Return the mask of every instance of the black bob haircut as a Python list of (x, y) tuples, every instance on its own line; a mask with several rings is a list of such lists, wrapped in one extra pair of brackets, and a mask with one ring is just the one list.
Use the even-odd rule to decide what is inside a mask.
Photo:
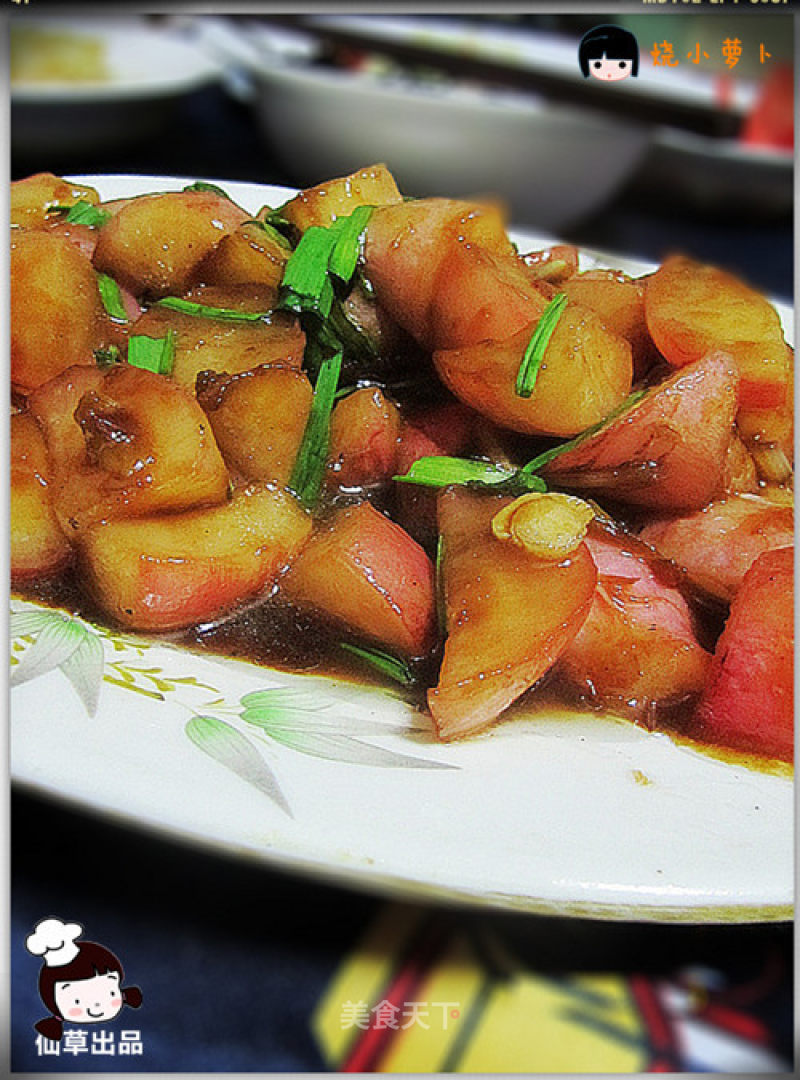
[(593, 28), (584, 35), (579, 46), (579, 62), (584, 79), (590, 77), (589, 62), (605, 58), (615, 60), (629, 60), (632, 64), (632, 76), (638, 76), (639, 52), (637, 40), (631, 32), (617, 25), (605, 24)]

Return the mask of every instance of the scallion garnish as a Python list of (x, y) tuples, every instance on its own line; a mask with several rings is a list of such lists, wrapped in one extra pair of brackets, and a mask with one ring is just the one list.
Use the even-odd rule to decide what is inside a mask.
[(330, 255), (328, 267), (330, 272), (343, 282), (349, 282), (355, 271), (360, 253), (362, 236), (373, 210), (371, 206), (361, 205), (346, 217), (337, 219), (331, 228), (337, 235)]
[(114, 279), (105, 273), (99, 273), (98, 278), (98, 287), (101, 299), (105, 309), (109, 316), (117, 321), (128, 322), (128, 314), (123, 301), (120, 287)]
[(259, 212), (264, 216), (258, 220), (261, 220), (266, 224), (275, 228), (279, 231), (283, 229), (292, 229), (292, 224), (288, 219), (283, 216), (282, 211), (286, 204), (281, 205), (283, 206), (273, 209), (265, 207)]
[(241, 224), (246, 225), (253, 225), (258, 227), (273, 241), (283, 248), (288, 251), (292, 251), (292, 246), (287, 238), (273, 225), (257, 218), (247, 219)]
[(230, 198), (226, 191), (217, 185), (207, 181), (197, 181), (183, 188), (183, 192), (203, 192), (216, 194), (230, 200)]
[(293, 469), (289, 485), (307, 508), (313, 508), (317, 501), (322, 485), (330, 438), (330, 419), (342, 366), (342, 352), (337, 352), (332, 356), (326, 357), (321, 363), (315, 385), (311, 408), (301, 444)]
[(120, 361), (120, 350), (118, 346), (114, 345), (95, 349), (93, 353), (96, 364), (99, 368), (104, 369), (114, 366)]
[(317, 312), (326, 317), (333, 299), (332, 287), (328, 275), (328, 264), (336, 238), (335, 232), (328, 228), (313, 226), (306, 230), (286, 264), (281, 284), (281, 305), (296, 311)]
[(525, 398), (531, 397), (544, 357), (545, 351), (567, 301), (567, 295), (561, 292), (549, 302), (536, 326), (521, 362), (516, 381), (516, 395)]
[(177, 297), (162, 297), (156, 301), (156, 305), (193, 316), (234, 321), (258, 321), (269, 315), (269, 311), (248, 312), (234, 309), (211, 306)]
[(515, 475), (515, 471), (503, 468), (489, 462), (443, 456), (427, 456), (420, 458), (411, 465), (406, 474), (393, 477), (396, 480), (435, 488), (476, 483), (483, 485), (493, 485), (505, 483)]
[(94, 227), (101, 227), (113, 216), (109, 213), (92, 204), (82, 200), (70, 205), (58, 205), (50, 207), (48, 212), (56, 212), (63, 213), (65, 222), (71, 224), (79, 224)]
[(419, 459), (413, 463), (406, 474), (393, 476), (393, 480), (435, 488), (442, 488), (454, 485), (465, 485), (489, 488), (496, 492), (519, 494), (536, 491), (543, 492), (547, 490), (545, 482), (541, 478), (521, 469), (512, 469), (483, 461), (442, 456), (428, 456)]
[(143, 335), (134, 335), (129, 338), (128, 347), (128, 363), (132, 366), (148, 370), (157, 374), (171, 374), (174, 364), (176, 344), (176, 334), (174, 330), (169, 330), (164, 338), (153, 338)]
[(404, 686), (409, 687), (413, 685), (415, 680), (408, 663), (384, 651), (341, 642), (340, 648), (360, 658), (385, 675)]

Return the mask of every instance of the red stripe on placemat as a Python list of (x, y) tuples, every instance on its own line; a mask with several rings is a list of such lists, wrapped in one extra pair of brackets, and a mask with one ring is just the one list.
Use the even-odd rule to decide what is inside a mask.
[(647, 1072), (674, 1072), (681, 1071), (679, 1054), (674, 1031), (671, 1021), (661, 1002), (654, 985), (644, 976), (631, 976), (629, 982), (631, 993), (644, 1023), (651, 1050), (651, 1058), (647, 1068)]
[[(404, 962), (384, 989), (380, 1000), (385, 1001), (401, 1012), (405, 1003), (415, 1000), (418, 989), (428, 975), (444, 949), (447, 937), (439, 920), (435, 919), (426, 924)], [(400, 1029), (388, 1027), (368, 1027), (351, 1047), (338, 1071), (355, 1073), (378, 1071), (378, 1067)]]

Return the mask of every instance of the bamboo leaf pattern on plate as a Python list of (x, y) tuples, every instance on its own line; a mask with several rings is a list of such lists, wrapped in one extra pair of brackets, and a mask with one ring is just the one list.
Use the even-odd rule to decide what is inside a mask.
[[(245, 693), (235, 704), (218, 689), (192, 675), (176, 676), (157, 666), (140, 662), (153, 643), (90, 625), (78, 618), (56, 610), (28, 609), (11, 611), (9, 626), (12, 646), (10, 685), (17, 686), (57, 669), (69, 680), (90, 717), (96, 715), (102, 682), (160, 703), (170, 698), (194, 713), (183, 729), (193, 745), (255, 787), (291, 816), (291, 810), (273, 771), (248, 733), (272, 746), (335, 762), (383, 768), (453, 769), (453, 765), (387, 749), (364, 739), (374, 736), (405, 736), (422, 734), (421, 719), (401, 722), (381, 721), (361, 716), (345, 701), (327, 699), (314, 690), (276, 686)], [(203, 691), (210, 696), (199, 708), (182, 699), (181, 690)], [(247, 734), (236, 725), (242, 723), (250, 726)], [(228, 714), (229, 720), (222, 720), (216, 713)]]
[(383, 735), (407, 730), (403, 726), (360, 720), (346, 722), (347, 730), (342, 730), (341, 717), (325, 717), (319, 707), (309, 710), (301, 710), (286, 691), (269, 689), (248, 694), (241, 698), (243, 709), (241, 716), (244, 721), (261, 729), (268, 737), (285, 746), (305, 754), (329, 760), (377, 767), (453, 769), (449, 764), (400, 753), (366, 742), (355, 735)]
[(256, 787), (274, 801), (291, 817), (292, 813), (274, 774), (258, 751), (246, 737), (228, 723), (212, 716), (195, 716), (186, 723), (185, 731), (190, 740), (204, 752)]
[(19, 657), (9, 676), (9, 686), (16, 686), (59, 668), (74, 687), (90, 716), (95, 716), (103, 674), (103, 647), (94, 631), (80, 620), (55, 612), (12, 612), (10, 620), (10, 637), (32, 636), (34, 641)]

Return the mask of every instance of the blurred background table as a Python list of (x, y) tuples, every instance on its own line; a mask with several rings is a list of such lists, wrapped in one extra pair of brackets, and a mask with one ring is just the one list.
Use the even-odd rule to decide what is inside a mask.
[[(686, 1018), (706, 1027), (706, 1042), (689, 1039), (685, 1022), (676, 1043), (676, 1019), (648, 1016), (646, 992), (633, 1007), (640, 1033), (608, 1028), (609, 1046), (625, 1046), (640, 1070), (693, 1068), (702, 1052), (706, 1069), (765, 1071), (792, 1060), (792, 938), (789, 924), (697, 927), (621, 924), (408, 905), (387, 908), (383, 899), (201, 851), (17, 791), (12, 799), (12, 1064), (17, 1071), (106, 1071), (103, 1057), (46, 1057), (37, 1052), (32, 1024), (45, 1014), (35, 986), (39, 964), (24, 950), (24, 938), (40, 918), (51, 915), (82, 922), (88, 937), (106, 944), (124, 960), (127, 980), (142, 986), (145, 1001), (139, 1014), (126, 1009), (123, 1024), (142, 1032), (143, 1056), (115, 1060), (112, 1071), (315, 1071), (333, 1068), (381, 1069), (386, 1048), (335, 1053), (311, 1019), (342, 963), (377, 919), (396, 918), (399, 927), (411, 912), (439, 948), (462, 935), (474, 944), (489, 934), (537, 985), (575, 987), (576, 976), (612, 976), (631, 992), (649, 986), (689, 994)], [(792, 298), (793, 242), (791, 213), (721, 213), (681, 202), (665, 176), (657, 188), (634, 177), (609, 203), (564, 231), (565, 240), (656, 261), (676, 249), (725, 265), (771, 295)], [(16, 142), (12, 118), (11, 171), (13, 180), (41, 170), (60, 174), (127, 173), (244, 180), (293, 186), (294, 181), (259, 134), (252, 110), (213, 81), (176, 100), (168, 128), (157, 137), (81, 150), (30, 151)], [(481, 961), (495, 982), (512, 978), (488, 956)], [(575, 1022), (597, 1032), (604, 1019), (596, 1015)], [(545, 1045), (547, 1037), (532, 1018), (531, 1040)], [(455, 1071), (463, 1064), (451, 1046), (450, 1058), (441, 1059)], [(524, 1071), (536, 1071), (535, 1053)]]

